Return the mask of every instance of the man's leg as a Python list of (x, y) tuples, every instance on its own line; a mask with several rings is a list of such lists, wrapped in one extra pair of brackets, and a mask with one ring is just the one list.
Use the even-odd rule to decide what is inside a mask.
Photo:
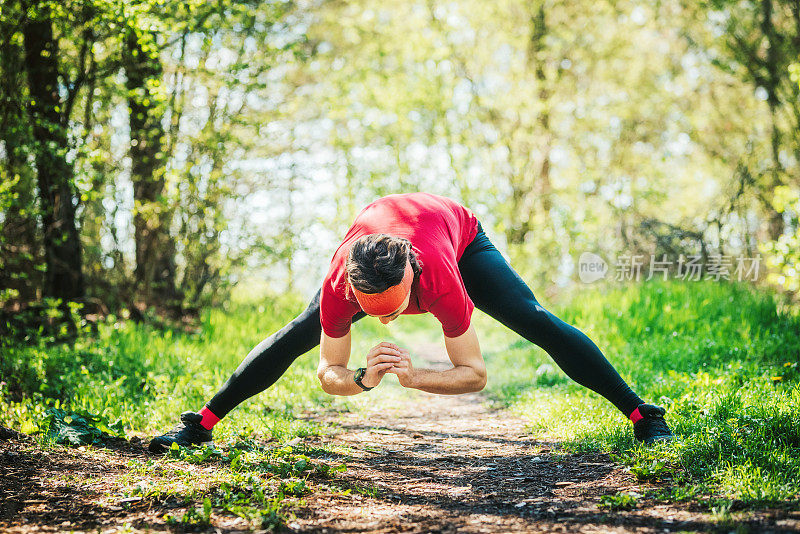
[[(161, 452), (167, 449), (174, 441), (181, 445), (198, 444), (211, 441), (211, 428), (222, 418), (243, 401), (263, 391), (276, 382), (296, 359), (319, 344), (321, 332), (319, 308), (320, 304), (320, 292), (319, 290), (306, 309), (287, 325), (261, 342), (253, 348), (221, 388), (199, 413), (185, 412), (181, 417), (181, 423), (167, 433), (151, 440), (150, 451)], [(353, 323), (365, 316), (364, 312), (360, 312), (353, 317)]]
[(600, 394), (616, 406), (628, 418), (643, 402), (629, 387), (597, 347), (584, 333), (560, 319), (540, 305), (530, 289), (497, 250), (483, 232), (479, 231), (475, 239), (467, 248), (459, 261), (458, 266), (468, 294), (478, 308), (536, 345), (544, 349), (566, 374), (578, 383)]
[[(297, 358), (319, 345), (321, 333), (320, 312), (320, 292), (319, 290), (306, 309), (286, 326), (262, 341), (254, 347), (207, 405), (214, 415), (221, 419), (243, 401), (265, 390), (277, 381)], [(366, 315), (360, 312), (353, 319), (353, 323)]]

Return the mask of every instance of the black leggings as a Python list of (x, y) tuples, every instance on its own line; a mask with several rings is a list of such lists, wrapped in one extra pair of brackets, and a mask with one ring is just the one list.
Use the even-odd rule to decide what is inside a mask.
[[(545, 350), (568, 376), (580, 384), (602, 395), (627, 416), (643, 401), (632, 391), (592, 341), (578, 329), (566, 323), (540, 305), (529, 288), (489, 240), (479, 225), (477, 236), (466, 248), (458, 264), (467, 292), (475, 306), (523, 337)], [(221, 419), (241, 402), (271, 386), (288, 368), (295, 359), (320, 343), (321, 327), (319, 314), (320, 296), (318, 292), (305, 311), (283, 328), (260, 343), (252, 350), (208, 404), (209, 409)], [(362, 311), (352, 318), (354, 322), (366, 316)]]

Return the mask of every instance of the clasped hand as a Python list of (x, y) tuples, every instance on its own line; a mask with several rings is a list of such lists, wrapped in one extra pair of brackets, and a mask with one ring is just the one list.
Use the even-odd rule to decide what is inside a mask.
[(362, 379), (362, 383), (368, 387), (375, 387), (380, 383), (384, 375), (388, 373), (392, 373), (397, 375), (401, 385), (405, 387), (412, 387), (414, 373), (414, 369), (411, 362), (409, 351), (389, 342), (381, 342), (370, 350), (367, 356), (367, 363), (365, 375)]

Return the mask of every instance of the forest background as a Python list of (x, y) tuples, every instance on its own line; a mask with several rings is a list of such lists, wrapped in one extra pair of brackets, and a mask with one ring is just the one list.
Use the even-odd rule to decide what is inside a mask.
[(705, 266), (742, 257), (761, 259), (757, 278), (792, 294), (798, 289), (798, 165), (800, 161), (800, 15), (795, 1), (634, 2), (320, 2), (3, 1), (0, 17), (0, 118), (1, 306), (13, 314), (41, 302), (81, 302), (87, 312), (106, 314), (126, 310), (139, 316), (148, 309), (179, 316), (223, 300), (239, 281), (312, 295), (342, 234), (362, 206), (384, 194), (422, 190), (454, 197), (473, 209), (523, 276), (547, 293), (577, 279), (576, 260), (583, 250), (598, 253), (609, 261), (624, 254), (668, 261), (699, 254)]
[[(599, 399), (566, 379), (544, 353), (475, 313), (490, 376), (487, 396), (528, 416), (532, 432), (542, 431), (578, 451), (611, 451), (640, 478), (673, 484), (661, 498), (673, 503), (702, 498), (708, 511), (775, 506), (796, 510), (800, 488), (800, 321), (797, 298), (800, 276), (800, 6), (795, 0), (632, 1), (401, 1), (0, 0), (0, 426), (40, 435), (45, 448), (75, 421), (92, 422), (112, 435), (148, 436), (169, 427), (184, 409), (199, 409), (253, 345), (297, 314), (319, 286), (334, 250), (360, 208), (382, 195), (422, 190), (455, 198), (473, 210), (492, 239), (545, 305), (588, 332), (638, 391), (666, 407), (681, 444), (653, 452), (635, 448), (627, 424)], [(214, 432), (223, 443), (256, 437), (286, 441), (325, 430), (297, 419), (301, 410), (321, 411), (335, 403), (318, 389), (311, 355), (301, 359), (277, 385), (233, 412)], [(270, 527), (285, 488), (254, 467), (250, 472), (226, 455), (231, 477), (262, 476), (265, 490), (246, 509), (216, 497), (223, 487), (207, 480), (180, 494), (190, 520), (201, 502), (205, 519), (224, 511)], [(354, 354), (363, 355), (376, 338), (440, 342), (435, 324), (405, 317), (401, 336), (363, 320), (355, 329)], [(140, 519), (145, 528), (164, 521), (162, 495), (176, 492), (148, 460), (139, 474), (156, 487), (159, 518)], [(605, 281), (591, 282), (581, 270), (586, 251), (606, 260)], [(135, 491), (127, 479), (108, 489), (109, 504)], [(195, 461), (221, 461), (218, 453), (198, 453)], [(24, 521), (51, 521), (33, 511)]]

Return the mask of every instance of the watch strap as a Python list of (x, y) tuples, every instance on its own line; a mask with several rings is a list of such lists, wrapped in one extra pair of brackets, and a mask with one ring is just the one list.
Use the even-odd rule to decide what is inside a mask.
[(362, 367), (356, 370), (354, 374), (354, 382), (365, 391), (368, 391), (374, 388), (368, 387), (364, 385), (361, 381), (367, 369)]

